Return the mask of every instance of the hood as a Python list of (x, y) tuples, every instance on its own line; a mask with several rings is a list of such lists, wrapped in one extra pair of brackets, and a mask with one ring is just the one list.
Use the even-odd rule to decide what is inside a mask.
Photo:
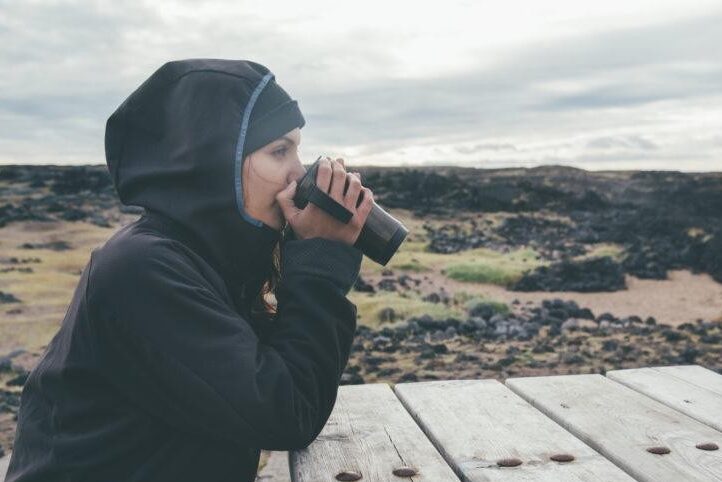
[(189, 59), (169, 62), (159, 68), (124, 101), (107, 120), (105, 138), (106, 161), (118, 196), (123, 204), (141, 206), (148, 212), (166, 216), (191, 232), (203, 246), (201, 255), (214, 267), (234, 291), (242, 285), (258, 281), (267, 275), (264, 270), (275, 246), (281, 237), (281, 232), (249, 215), (243, 207), (242, 162), (248, 154), (297, 127), (303, 127), (305, 121), (297, 105), (275, 81), (275, 77), (266, 66), (247, 60)]

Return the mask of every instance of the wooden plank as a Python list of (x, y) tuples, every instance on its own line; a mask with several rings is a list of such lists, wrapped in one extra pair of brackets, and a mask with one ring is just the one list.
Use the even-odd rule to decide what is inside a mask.
[[(394, 390), (416, 421), (464, 481), (633, 481), (631, 477), (496, 380), (481, 380), (459, 380), (400, 383), (395, 385)], [(561, 453), (574, 455), (574, 460), (569, 462), (554, 462), (549, 456)], [(513, 467), (499, 466), (498, 461), (512, 458), (520, 460), (521, 464)]]
[(653, 367), (658, 371), (687, 380), (689, 382), (712, 391), (722, 396), (722, 375), (714, 371), (698, 365), (676, 365), (672, 366)]
[[(638, 480), (660, 482), (697, 481), (701, 482), (722, 481), (722, 450), (708, 451), (696, 448), (696, 444), (711, 442), (722, 447), (722, 434), (708, 426), (649, 397), (599, 374), (508, 378), (505, 384)], [(670, 453), (660, 455), (651, 453), (646, 449), (658, 446), (668, 447)]]
[[(650, 367), (607, 371), (606, 376), (652, 398), (722, 432), (722, 375), (716, 373), (700, 366), (691, 365), (680, 370), (665, 370), (658, 367)], [(710, 377), (709, 384), (700, 385)], [(715, 385), (719, 386), (719, 391), (715, 391)], [(707, 371), (710, 375), (698, 372)]]
[(267, 457), (266, 462), (262, 470), (258, 471), (254, 482), (291, 482), (290, 475), (288, 452), (286, 451), (267, 451)]
[(9, 467), (10, 457), (11, 459), (11, 452), (5, 454), (5, 456), (1, 457), (0, 458), (0, 481), (4, 480)]
[[(307, 448), (290, 452), (291, 479), (296, 482), (316, 482), (323, 481), (336, 482), (335, 475), (344, 470), (358, 470), (363, 477), (362, 482), (401, 480), (417, 481), (460, 481), (401, 404), (387, 383), (383, 383), (357, 385), (345, 385), (340, 387), (332, 414), (316, 440)], [(412, 466), (418, 470), (418, 475), (413, 477), (398, 477), (391, 472), (402, 466)]]

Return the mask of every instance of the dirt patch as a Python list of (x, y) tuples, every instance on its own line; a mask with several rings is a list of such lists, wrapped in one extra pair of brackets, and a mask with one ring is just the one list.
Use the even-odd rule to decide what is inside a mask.
[[(514, 292), (497, 285), (459, 282), (448, 278), (436, 271), (409, 275), (422, 281), (417, 285), (421, 296), (443, 290), (451, 296), (459, 292), (464, 292), (511, 304), (515, 299), (523, 303), (540, 303), (543, 299), (555, 298), (572, 299), (580, 305), (590, 308), (597, 315), (608, 312), (620, 317), (638, 316), (642, 318), (653, 317), (659, 322), (675, 326), (700, 319), (705, 320), (716, 320), (722, 318), (722, 284), (718, 283), (707, 274), (694, 274), (686, 270), (670, 271), (668, 280), (639, 279), (626, 274), (627, 289), (614, 292), (592, 293), (570, 292)], [(364, 276), (364, 280), (375, 286), (383, 277), (372, 273)]]

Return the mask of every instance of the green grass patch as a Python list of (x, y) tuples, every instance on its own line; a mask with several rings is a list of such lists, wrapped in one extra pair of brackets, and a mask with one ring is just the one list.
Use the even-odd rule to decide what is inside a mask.
[(510, 311), (509, 306), (505, 303), (488, 299), (480, 296), (476, 296), (468, 300), (464, 303), (464, 308), (468, 311), (477, 310), (483, 306), (487, 306), (491, 308), (494, 313), (501, 314), (508, 314)]
[(441, 318), (454, 317), (461, 318), (465, 316), (464, 311), (457, 307), (450, 307), (440, 303), (434, 303), (422, 300), (418, 294), (412, 293), (381, 292), (370, 293), (351, 291), (347, 297), (357, 306), (357, 323), (372, 327), (377, 327), (382, 324), (379, 317), (380, 312), (385, 308), (392, 308), (395, 313), (394, 322), (405, 320), (411, 317), (427, 314), (435, 318)]
[(478, 262), (470, 264), (466, 264), (452, 265), (446, 269), (446, 276), (457, 281), (494, 284), (499, 285), (507, 285), (515, 281), (519, 278), (515, 272), (510, 272), (497, 267), (491, 266), (483, 262)]
[(449, 278), (463, 282), (480, 283), (486, 283), (507, 286), (521, 278), (525, 271), (530, 270), (549, 263), (538, 259), (538, 255), (533, 249), (527, 248), (517, 250), (506, 253), (499, 252), (484, 248), (478, 248), (453, 255), (446, 255), (447, 259), (454, 260), (444, 268), (444, 274)]

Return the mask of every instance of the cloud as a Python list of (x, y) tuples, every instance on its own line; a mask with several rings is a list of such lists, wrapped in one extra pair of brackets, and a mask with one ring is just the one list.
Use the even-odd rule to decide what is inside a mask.
[(640, 136), (629, 136), (611, 137), (607, 136), (593, 139), (586, 143), (586, 147), (596, 149), (610, 149), (615, 148), (630, 149), (653, 150), (658, 149), (658, 146), (654, 143)]
[[(555, 20), (536, 21), (533, 15), (515, 19), (516, 10), (490, 11), (475, 30), (465, 9), (474, 8), (474, 3), (449, 3), (444, 9), (391, 7), (383, 18), (356, 4), (348, 14), (332, 2), (265, 6), (237, 3), (29, 1), (0, 1), (0, 67), (0, 163), (103, 163), (104, 121), (124, 98), (165, 61), (175, 58), (212, 57), (253, 59), (271, 67), (281, 85), (297, 100), (308, 122), (303, 131), (302, 155), (310, 159), (322, 152), (342, 156), (356, 163), (392, 164), (535, 165), (546, 162), (567, 163), (587, 168), (615, 165), (679, 169), (722, 169), (722, 43), (722, 10), (699, 7), (681, 15), (678, 6), (661, 5), (642, 18), (625, 2), (618, 2), (617, 11), (594, 17), (572, 2), (529, 3), (529, 9), (558, 9)], [(445, 18), (469, 22), (458, 33), (443, 30)]]
[(481, 151), (518, 151), (517, 147), (512, 144), (508, 143), (480, 143), (470, 146), (456, 146), (456, 151), (462, 154), (470, 154), (475, 153)]

